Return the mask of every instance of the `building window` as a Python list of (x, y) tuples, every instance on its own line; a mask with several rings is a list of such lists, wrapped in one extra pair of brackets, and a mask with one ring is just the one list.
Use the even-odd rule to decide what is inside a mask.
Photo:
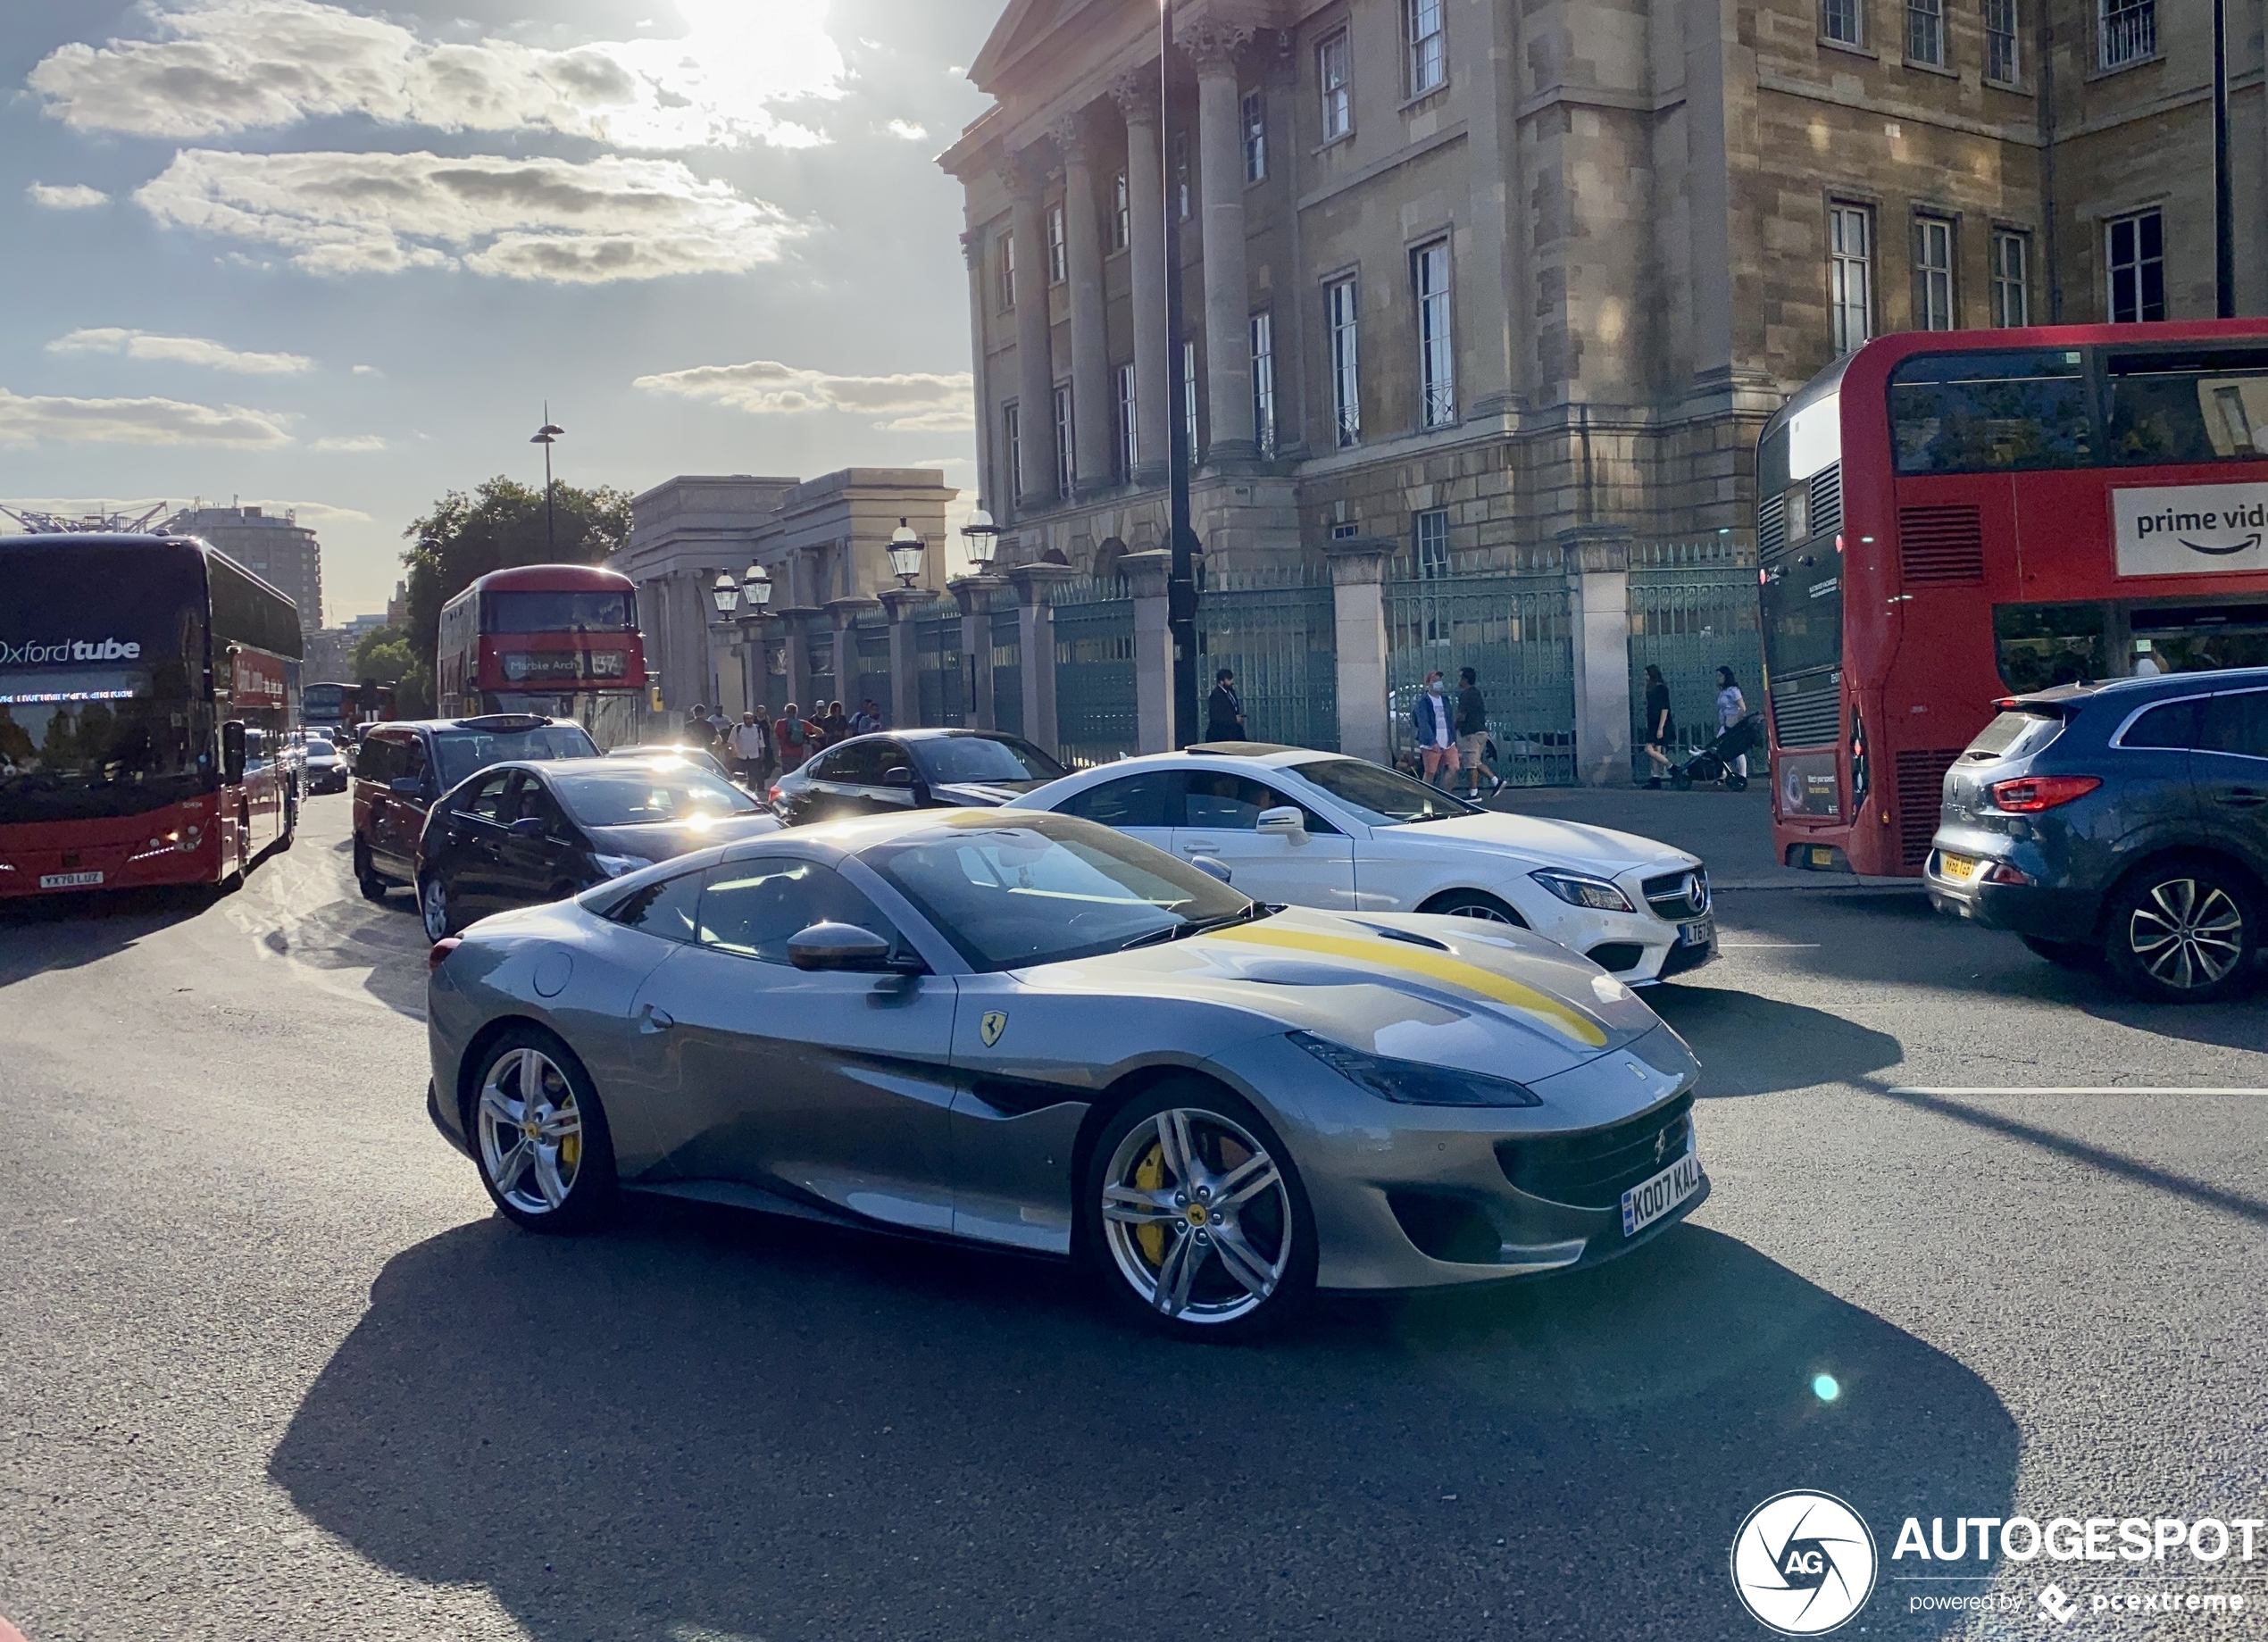
[(1862, 0), (1821, 0), (1820, 31), (1826, 39), (1855, 46), (1864, 45)]
[(1905, 54), (1907, 61), (1936, 67), (1945, 66), (1945, 40), (1942, 0), (1905, 0), (1906, 38)]
[(1199, 451), (1199, 398), (1196, 350), (1194, 340), (1185, 340), (1182, 345), (1183, 407), (1187, 458), (1192, 468), (1197, 463)]
[(2155, 0), (2099, 0), (2100, 63), (2105, 70), (2150, 59), (2156, 54)]
[(1272, 313), (1263, 311), (1250, 316), (1249, 324), (1255, 443), (1262, 456), (1273, 456), (1277, 444)]
[(1954, 329), (1953, 246), (1954, 225), (1947, 220), (1926, 216), (1915, 219), (1914, 230), (1914, 329), (1939, 331)]
[(1006, 468), (1006, 491), (1020, 502), (1024, 493), (1020, 408), (1018, 402), (1009, 400), (1002, 407), (1004, 447)]
[(1058, 497), (1067, 499), (1072, 495), (1075, 478), (1072, 390), (1069, 385), (1059, 385), (1054, 389), (1053, 403), (1055, 445), (1055, 488)]
[(1004, 231), (997, 238), (998, 302), (1002, 310), (1012, 310), (1015, 304), (1015, 254), (1014, 238), (1012, 231)]
[(1067, 250), (1064, 207), (1060, 204), (1048, 207), (1046, 216), (1047, 246), (1048, 278), (1050, 285), (1060, 285), (1067, 280)]
[(1184, 131), (1176, 134), (1172, 140), (1172, 164), (1176, 206), (1180, 219), (1186, 221), (1191, 217), (1193, 205), (1191, 186), (1190, 147), (1188, 133)]
[(2030, 324), (2028, 289), (2028, 235), (2015, 230), (1995, 230), (1992, 242), (1992, 298), (1994, 323), (2003, 327), (2019, 327)]
[(2167, 317), (2164, 263), (2163, 213), (2153, 209), (2106, 223), (2106, 258), (2110, 318), (2113, 322), (2161, 321)]
[(1446, 508), (1419, 512), (1414, 517), (1414, 539), (1417, 572), (1420, 578), (1428, 579), (1444, 577), (1450, 573), (1447, 536), (1448, 516)]
[(1412, 255), (1420, 346), (1421, 426), (1430, 429), (1447, 425), (1455, 420), (1452, 329), (1449, 246), (1446, 239), (1418, 248)]
[(1268, 173), (1265, 101), (1264, 92), (1254, 91), (1243, 96), (1241, 109), (1243, 154), (1246, 180), (1249, 184), (1264, 180)]
[(1322, 40), (1317, 49), (1322, 141), (1329, 144), (1351, 133), (1351, 67), (1348, 33), (1342, 29)]
[(1111, 243), (1113, 251), (1127, 250), (1130, 243), (1130, 196), (1128, 173), (1122, 170), (1114, 176), (1111, 227)]
[(1442, 0), (1403, 0), (1409, 95), (1413, 98), (1440, 88), (1446, 82), (1447, 73)]
[(2021, 65), (2018, 40), (2018, 0), (1982, 0), (1986, 46), (1986, 77), (1989, 81), (2013, 86), (2019, 82)]
[(1354, 446), (1360, 439), (1360, 410), (1357, 282), (1351, 279), (1332, 282), (1326, 290), (1335, 446)]
[(1832, 344), (1839, 354), (1849, 352), (1863, 345), (1872, 336), (1872, 213), (1865, 206), (1839, 204), (1831, 206), (1829, 213), (1830, 263), (1830, 329)]
[(1115, 372), (1116, 450), (1118, 478), (1130, 482), (1139, 463), (1137, 365), (1130, 362), (1118, 366)]

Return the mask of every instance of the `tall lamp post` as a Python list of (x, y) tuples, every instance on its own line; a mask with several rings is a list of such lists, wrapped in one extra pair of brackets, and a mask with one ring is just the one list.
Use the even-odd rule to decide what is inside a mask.
[(551, 446), (565, 430), (550, 421), (546, 401), (543, 424), (529, 441), (543, 446), (546, 466), (546, 503), (547, 556), (556, 562), (555, 521)]
[(1160, 0), (1160, 170), (1165, 244), (1167, 333), (1165, 337), (1169, 471), (1170, 563), (1168, 586), (1169, 631), (1172, 640), (1172, 735), (1175, 746), (1186, 746), (1198, 739), (1197, 633), (1197, 593), (1194, 570), (1189, 481), (1194, 453), (1189, 447), (1182, 338), (1184, 322), (1179, 201), (1175, 191), (1170, 132), (1170, 64), (1174, 44), (1172, 28), (1173, 0)]

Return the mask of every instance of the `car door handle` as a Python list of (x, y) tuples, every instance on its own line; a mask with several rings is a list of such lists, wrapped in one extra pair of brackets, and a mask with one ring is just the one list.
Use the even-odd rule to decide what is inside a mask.
[(640, 1029), (649, 1032), (656, 1032), (669, 1029), (674, 1027), (676, 1023), (673, 1017), (667, 1012), (649, 1004), (644, 1011)]
[(2220, 796), (2218, 802), (2234, 807), (2255, 807), (2268, 803), (2268, 794), (2255, 789), (2239, 788), (2231, 789)]
[(1216, 855), (1220, 853), (1218, 846), (1208, 844), (1193, 844), (1182, 846), (1183, 853), (1192, 856), (1200, 855)]

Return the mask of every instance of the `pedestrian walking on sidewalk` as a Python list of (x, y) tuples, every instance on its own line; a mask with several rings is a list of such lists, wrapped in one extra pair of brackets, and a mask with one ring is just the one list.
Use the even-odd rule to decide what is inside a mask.
[(792, 701), (785, 704), (782, 714), (773, 726), (774, 750), (783, 770), (793, 771), (806, 763), (815, 750), (819, 732), (816, 725), (800, 716), (797, 704)]
[(743, 713), (741, 721), (728, 733), (726, 746), (734, 777), (744, 783), (762, 786), (770, 766), (771, 736), (767, 725), (752, 711)]
[[(1716, 700), (1716, 709), (1721, 734), (1739, 723), (1747, 716), (1747, 707), (1732, 670), (1728, 666), (1721, 666), (1716, 670), (1720, 688)], [(1748, 773), (1747, 754), (1741, 754), (1731, 762), (1734, 771), (1745, 779)]]
[(1446, 777), (1455, 772), (1457, 756), (1453, 710), (1447, 698), (1443, 675), (1437, 670), (1427, 674), (1424, 688), (1412, 712), (1412, 725), (1419, 754), (1421, 779), (1447, 791)]
[(1234, 741), (1247, 739), (1244, 711), (1239, 694), (1235, 688), (1233, 670), (1224, 667), (1217, 671), (1216, 681), (1208, 696), (1205, 740), (1210, 741)]
[(1477, 673), (1469, 666), (1460, 669), (1455, 724), (1458, 760), (1465, 778), (1465, 799), (1477, 803), (1484, 796), (1480, 788), (1484, 778), (1491, 783), (1486, 796), (1493, 798), (1506, 784), (1485, 766), (1485, 753), (1488, 739), (1485, 699), (1477, 684)]
[(1645, 670), (1646, 686), (1644, 705), (1645, 725), (1644, 750), (1650, 765), (1647, 788), (1658, 791), (1672, 762), (1667, 750), (1675, 737), (1670, 693), (1659, 665), (1648, 664)]

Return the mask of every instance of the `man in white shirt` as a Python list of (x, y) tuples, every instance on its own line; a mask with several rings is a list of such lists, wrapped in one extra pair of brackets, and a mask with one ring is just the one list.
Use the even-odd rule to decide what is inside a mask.
[(732, 727), (726, 736), (726, 751), (735, 777), (746, 783), (761, 785), (770, 764), (771, 737), (768, 729), (753, 712), (744, 712), (740, 723)]

